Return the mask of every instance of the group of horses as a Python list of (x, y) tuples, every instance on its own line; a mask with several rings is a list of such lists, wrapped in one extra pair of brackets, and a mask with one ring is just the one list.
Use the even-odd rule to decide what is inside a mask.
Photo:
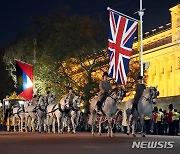
[[(15, 119), (19, 117), (19, 131), (23, 132), (23, 121), (25, 121), (25, 130), (27, 133), (29, 127), (33, 132), (37, 128), (42, 133), (42, 125), (45, 132), (51, 132), (51, 125), (52, 127), (52, 132), (56, 133), (56, 123), (57, 121), (58, 130), (57, 128), (58, 133), (63, 133), (66, 124), (68, 127), (68, 132), (70, 132), (70, 123), (72, 126), (72, 133), (76, 133), (76, 128), (78, 124), (80, 112), (81, 96), (75, 96), (71, 106), (68, 97), (63, 97), (60, 102), (56, 102), (56, 98), (55, 95), (51, 94), (47, 101), (45, 96), (42, 95), (39, 99), (36, 105), (31, 105), (27, 103), (24, 104), (24, 108), (20, 107), (15, 107), (13, 110), (13, 119), (14, 131), (16, 131), (15, 124)], [(127, 127), (128, 129), (127, 134), (130, 135), (130, 127), (132, 130), (132, 134), (135, 138), (135, 133), (134, 128), (139, 116), (141, 124), (141, 133), (143, 137), (145, 137), (144, 126), (144, 117), (147, 116), (152, 119), (153, 104), (156, 103), (156, 99), (159, 94), (156, 87), (147, 87), (144, 91), (139, 101), (138, 105), (138, 109), (131, 113), (133, 99), (131, 99), (125, 103), (124, 112), (123, 117), (127, 123)], [(114, 136), (112, 128), (112, 121), (117, 111), (117, 104), (122, 102), (122, 101), (125, 96), (125, 91), (121, 88), (115, 88), (107, 97), (105, 101), (102, 106), (102, 111), (99, 111), (97, 107), (98, 96), (96, 96), (90, 100), (90, 114), (88, 122), (92, 127), (91, 132), (94, 137), (94, 127), (97, 115), (97, 114), (101, 115), (99, 122), (99, 129), (98, 134), (101, 135), (101, 130), (102, 117), (106, 117), (108, 122), (108, 131), (107, 135), (110, 137)], [(35, 120), (36, 121), (36, 128), (35, 126)], [(130, 124), (132, 120), (132, 125)], [(30, 122), (30, 127), (28, 126)]]
[[(39, 100), (33, 106), (30, 101), (25, 102), (24, 106), (23, 107), (19, 107), (19, 106), (13, 108), (13, 114), (12, 112), (13, 117), (12, 124), (14, 127), (14, 131), (16, 131), (16, 120), (17, 118), (19, 122), (18, 124), (18, 128), (20, 132), (23, 132), (23, 127), (26, 132), (30, 131), (35, 132), (33, 131), (37, 130), (41, 133), (43, 129), (46, 132), (56, 132), (56, 122), (57, 120), (58, 128), (58, 133), (63, 133), (64, 129), (64, 128), (67, 124), (68, 128), (68, 131), (70, 131), (70, 120), (73, 128), (72, 133), (76, 133), (76, 127), (78, 124), (79, 117), (80, 113), (80, 108), (81, 98), (80, 96), (76, 96), (74, 97), (71, 105), (70, 104), (69, 97), (66, 96), (61, 99), (60, 102), (56, 102), (56, 96), (52, 93), (48, 98), (44, 95), (40, 96)], [(23, 126), (25, 122), (25, 127), (24, 127)], [(51, 128), (52, 125), (52, 130)]]

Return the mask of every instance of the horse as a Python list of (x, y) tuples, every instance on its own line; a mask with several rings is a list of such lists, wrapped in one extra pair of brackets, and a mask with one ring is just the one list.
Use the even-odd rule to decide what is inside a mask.
[(68, 124), (67, 123), (68, 127), (68, 134), (70, 131), (70, 123), (68, 118), (70, 118), (70, 120), (72, 124), (72, 133), (76, 134), (76, 128), (78, 124), (80, 112), (79, 114), (80, 110), (81, 97), (79, 96), (75, 96), (73, 99), (73, 103), (71, 108), (70, 106), (69, 112), (65, 115), (67, 116), (67, 120)]
[(25, 111), (25, 128), (26, 132), (28, 131), (27, 128), (27, 126), (29, 118), (31, 119), (31, 129), (33, 133), (35, 130), (35, 120), (37, 120), (38, 124), (39, 131), (41, 134), (42, 124), (42, 118), (43, 118), (46, 106), (46, 96), (42, 95), (39, 99), (39, 101), (35, 104), (37, 105), (28, 105), (28, 107), (25, 103), (24, 107)]
[(130, 123), (132, 119), (132, 134), (135, 138), (136, 137), (134, 129), (135, 127), (135, 125), (138, 119), (138, 117), (140, 118), (141, 128), (141, 133), (143, 137), (145, 137), (144, 128), (144, 120), (145, 116), (147, 116), (152, 120), (153, 115), (152, 114), (153, 109), (153, 105), (151, 105), (156, 103), (157, 96), (159, 95), (159, 92), (156, 87), (149, 87), (145, 89), (138, 103), (138, 112), (136, 109), (133, 113), (133, 116), (131, 113), (133, 99), (128, 100), (125, 104), (124, 113), (124, 118), (126, 118), (127, 124), (127, 135), (131, 134), (130, 133)]
[(16, 132), (16, 127), (14, 126), (16, 126), (15, 122), (16, 124), (16, 119), (18, 119), (19, 120), (18, 127), (19, 132), (23, 132), (23, 121), (25, 116), (23, 107), (19, 106), (17, 106), (13, 108), (13, 114), (12, 112), (13, 117), (12, 120), (12, 124), (14, 127), (14, 132)]
[(97, 96), (91, 100), (90, 101), (90, 109), (91, 115), (90, 115), (88, 123), (91, 125), (92, 125), (92, 134), (94, 137), (94, 125), (97, 114), (97, 113), (101, 115), (99, 121), (99, 130), (98, 134), (101, 135), (101, 123), (103, 115), (107, 118), (108, 122), (108, 134), (106, 134), (110, 137), (113, 137), (112, 124), (111, 126), (112, 120), (117, 111), (117, 102), (121, 103), (123, 98), (124, 97), (126, 93), (125, 92), (122, 88), (114, 88), (110, 95), (108, 95), (104, 103), (103, 102), (102, 108), (103, 114), (102, 112), (98, 112), (97, 107), (97, 101), (100, 99)]
[(55, 130), (55, 123), (57, 119), (58, 127), (58, 133), (62, 133), (63, 135), (63, 129), (61, 129), (61, 122), (63, 121), (63, 117), (66, 106), (70, 107), (69, 106), (69, 99), (67, 97), (63, 97), (58, 104), (56, 103), (55, 99), (52, 98), (54, 97), (50, 97), (49, 102), (52, 102), (47, 106), (46, 115), (46, 122), (48, 129), (48, 131), (46, 128), (43, 130), (50, 132), (48, 133), (52, 132), (50, 130), (50, 126), (52, 123), (52, 131), (53, 133), (57, 132)]

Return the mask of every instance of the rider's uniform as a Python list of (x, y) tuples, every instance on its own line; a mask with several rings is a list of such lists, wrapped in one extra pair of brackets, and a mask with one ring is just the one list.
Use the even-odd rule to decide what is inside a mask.
[(135, 91), (136, 93), (134, 97), (133, 106), (132, 110), (134, 110), (136, 108), (137, 111), (137, 107), (140, 97), (141, 97), (143, 92), (146, 88), (145, 84), (142, 84), (138, 83), (135, 88)]
[(98, 94), (99, 101), (97, 102), (98, 110), (100, 110), (103, 102), (104, 102), (110, 90), (111, 92), (112, 88), (112, 87), (109, 81), (107, 80), (102, 80), (101, 82), (100, 80), (99, 87), (100, 90)]

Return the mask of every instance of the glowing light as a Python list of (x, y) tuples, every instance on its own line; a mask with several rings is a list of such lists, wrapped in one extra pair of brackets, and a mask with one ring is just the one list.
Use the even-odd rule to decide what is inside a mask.
[(5, 105), (8, 105), (9, 103), (9, 101), (5, 101)]

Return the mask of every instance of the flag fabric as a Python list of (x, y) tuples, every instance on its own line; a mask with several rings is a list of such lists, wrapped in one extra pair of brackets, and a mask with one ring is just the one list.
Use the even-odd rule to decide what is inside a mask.
[(33, 92), (33, 66), (20, 61), (16, 61), (16, 68), (17, 84), (17, 92), (18, 96), (20, 96), (27, 100), (32, 100)]
[(127, 80), (127, 76), (129, 67), (129, 62), (131, 54), (135, 31), (136, 31), (138, 22), (135, 21), (124, 17), (112, 11), (110, 11), (109, 22), (109, 31), (108, 42), (109, 62), (109, 69), (108, 73), (110, 77), (115, 79), (116, 82), (122, 84), (126, 84)]

